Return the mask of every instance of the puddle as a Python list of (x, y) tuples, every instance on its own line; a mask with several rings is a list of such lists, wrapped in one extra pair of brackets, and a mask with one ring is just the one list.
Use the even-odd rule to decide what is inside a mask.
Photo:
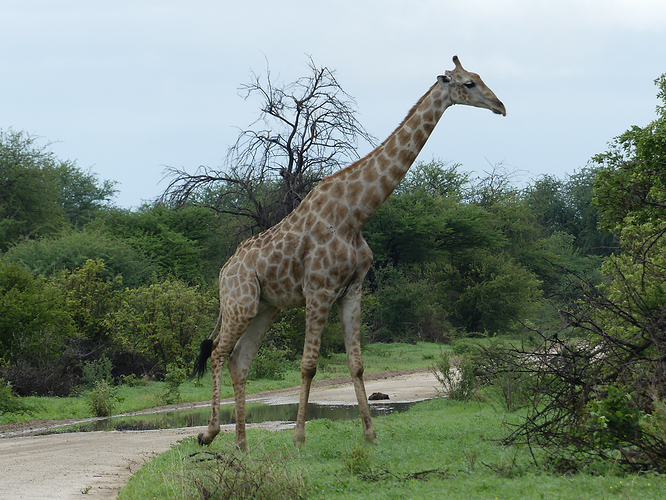
[[(157, 413), (128, 416), (120, 416), (97, 420), (59, 428), (45, 433), (108, 431), (124, 431), (153, 430), (177, 428), (206, 426), (210, 417), (210, 406), (195, 408), (188, 408), (180, 410)], [(297, 414), (298, 403), (284, 404), (246, 403), (246, 420), (248, 424), (277, 421), (282, 422), (295, 422)], [(336, 420), (349, 420), (359, 417), (358, 405), (326, 405), (314, 403), (309, 403), (307, 410), (307, 420), (325, 419)], [(372, 416), (385, 415), (393, 413), (406, 411), (418, 402), (401, 402), (395, 403), (385, 402), (371, 404), (370, 409)], [(220, 421), (222, 425), (235, 423), (235, 410), (234, 404), (220, 406)]]

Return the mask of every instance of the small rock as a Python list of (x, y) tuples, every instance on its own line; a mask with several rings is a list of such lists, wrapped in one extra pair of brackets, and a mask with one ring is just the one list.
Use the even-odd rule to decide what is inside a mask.
[(381, 392), (376, 392), (372, 394), (371, 394), (369, 398), (367, 398), (371, 401), (380, 400), (386, 400), (390, 399), (388, 394), (380, 393)]

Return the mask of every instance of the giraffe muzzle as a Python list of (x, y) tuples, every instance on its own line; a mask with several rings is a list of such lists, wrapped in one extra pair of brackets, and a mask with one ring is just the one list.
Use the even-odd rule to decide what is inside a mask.
[(506, 109), (504, 105), (501, 101), (498, 100), (491, 108), (491, 111), (495, 114), (499, 114), (503, 116), (506, 116)]

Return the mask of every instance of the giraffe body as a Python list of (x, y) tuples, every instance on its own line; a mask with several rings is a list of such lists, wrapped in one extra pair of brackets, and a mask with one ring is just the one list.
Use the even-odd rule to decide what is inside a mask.
[[(370, 416), (369, 407), (363, 381), (363, 367), (360, 344), (360, 311), (362, 284), (372, 262), (372, 252), (362, 236), (362, 229), (369, 218), (390, 195), (411, 166), (447, 107), (453, 104), (463, 104), (491, 109), (494, 113), (505, 115), (505, 107), (476, 74), (465, 71), (454, 56), (455, 69), (442, 76), (417, 103), (390, 137), (368, 155), (336, 173), (323, 179), (290, 214), (275, 226), (243, 242), (220, 271), (220, 299), (219, 334), (212, 343), (211, 366), (213, 381), (212, 414), (208, 429), (197, 437), (200, 444), (209, 444), (219, 432), (219, 407), (221, 370), (226, 359), (233, 383), (236, 407), (236, 444), (243, 449), (247, 448), (245, 429), (245, 387), (251, 363), (270, 324), (282, 309), (306, 306), (306, 333), (301, 369), (301, 389), (294, 443), (299, 446), (305, 439), (305, 415), (312, 378), (315, 374), (323, 330), (333, 304), (338, 305), (350, 372), (357, 396), (365, 438), (374, 443), (377, 439)], [(206, 354), (197, 361), (199, 374), (205, 368)]]

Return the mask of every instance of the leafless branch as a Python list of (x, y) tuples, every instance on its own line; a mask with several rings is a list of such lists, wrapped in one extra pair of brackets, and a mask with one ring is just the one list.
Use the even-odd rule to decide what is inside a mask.
[(192, 203), (210, 206), (220, 213), (225, 213), (250, 218), (252, 230), (263, 230), (275, 224), (296, 207), (312, 188), (325, 176), (358, 159), (357, 148), (359, 139), (374, 144), (375, 140), (361, 125), (356, 118), (356, 104), (353, 98), (343, 90), (332, 71), (325, 67), (318, 67), (310, 57), (308, 63), (309, 74), (289, 84), (275, 84), (268, 68), (265, 77), (253, 74), (250, 82), (241, 86), (238, 93), (245, 99), (260, 98), (260, 116), (246, 129), (241, 130), (235, 144), (229, 149), (224, 167), (219, 169), (200, 167), (193, 175), (182, 169), (168, 168), (165, 175), (171, 180), (160, 200), (176, 206)]

